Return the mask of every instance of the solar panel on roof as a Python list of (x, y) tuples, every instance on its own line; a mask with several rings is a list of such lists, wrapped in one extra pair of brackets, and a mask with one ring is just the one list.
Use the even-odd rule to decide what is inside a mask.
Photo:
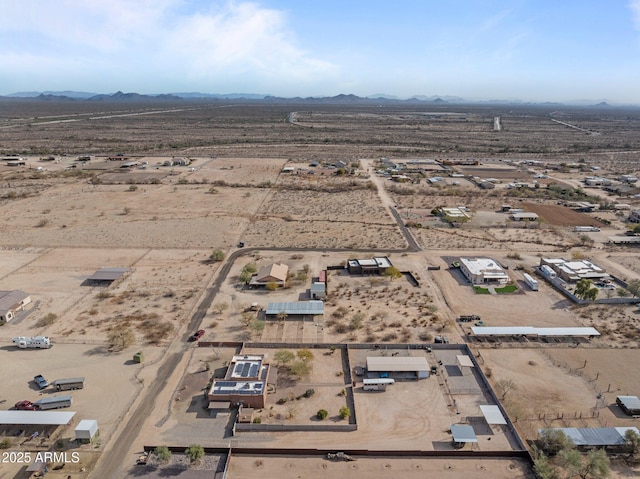
[(248, 377), (251, 364), (249, 363), (244, 363), (243, 368), (241, 375), (243, 377)]
[(251, 377), (257, 377), (258, 370), (259, 366), (258, 364), (252, 363), (250, 368), (249, 375)]

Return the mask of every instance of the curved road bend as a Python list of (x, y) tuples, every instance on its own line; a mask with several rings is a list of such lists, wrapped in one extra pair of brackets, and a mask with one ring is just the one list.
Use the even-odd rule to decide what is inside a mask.
[[(140, 430), (155, 407), (156, 399), (160, 393), (166, 386), (170, 375), (177, 367), (189, 345), (186, 341), (191, 331), (196, 330), (206, 315), (236, 259), (241, 256), (257, 251), (316, 252), (320, 250), (334, 252), (357, 251), (352, 249), (342, 248), (304, 248), (256, 247), (237, 250), (229, 255), (217, 274), (217, 276), (201, 301), (188, 324), (187, 331), (182, 337), (175, 337), (168, 347), (167, 351), (174, 350), (163, 359), (157, 375), (147, 390), (142, 392), (143, 396), (139, 399), (137, 407), (117, 437), (112, 438), (113, 446), (108, 448), (103, 454), (90, 476), (95, 479), (115, 477), (126, 477), (121, 474), (130, 468), (133, 462), (129, 460), (131, 448)], [(374, 182), (377, 187), (379, 196), (394, 218), (407, 242), (408, 247), (403, 249), (385, 250), (390, 253), (416, 252), (422, 250), (406, 227), (385, 191), (380, 179), (373, 174)], [(380, 252), (380, 249), (358, 249), (359, 252), (368, 253)]]

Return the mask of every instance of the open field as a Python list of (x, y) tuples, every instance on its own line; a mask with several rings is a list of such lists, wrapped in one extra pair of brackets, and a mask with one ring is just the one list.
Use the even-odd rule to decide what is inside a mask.
[(522, 203), (524, 210), (533, 212), (537, 214), (546, 222), (552, 225), (567, 226), (591, 226), (602, 227), (603, 223), (595, 219), (584, 213), (579, 212), (563, 206), (555, 205), (545, 205), (527, 202)]
[[(386, 393), (369, 394), (356, 387), (357, 432), (231, 433), (233, 416), (210, 417), (202, 395), (212, 374), (222, 374), (236, 348), (199, 348), (185, 340), (194, 329), (205, 328), (205, 341), (260, 341), (286, 344), (367, 343), (380, 346), (351, 353), (352, 364), (362, 365), (367, 354), (410, 354), (395, 343), (429, 344), (439, 334), (462, 344), (467, 338), (469, 324), (454, 321), (461, 314), (479, 314), (488, 326), (596, 326), (604, 336), (572, 350), (563, 344), (514, 349), (473, 345), (480, 362), (493, 381), (513, 378), (518, 388), (503, 398), (512, 419), (529, 440), (539, 425), (632, 425), (611, 406), (616, 394), (633, 394), (639, 379), (628, 365), (637, 361), (640, 332), (637, 307), (594, 305), (578, 308), (541, 280), (538, 293), (525, 288), (522, 274), (538, 264), (541, 256), (584, 256), (626, 280), (640, 277), (640, 259), (629, 247), (610, 248), (605, 240), (626, 230), (625, 216), (606, 209), (589, 216), (557, 205), (568, 186), (577, 187), (595, 164), (599, 175), (638, 174), (639, 120), (636, 111), (529, 107), (409, 105), (338, 105), (311, 103), (182, 102), (178, 104), (136, 104), (44, 103), (1, 99), (0, 153), (27, 156), (27, 167), (0, 166), (0, 220), (6, 226), (0, 236), (0, 290), (23, 289), (34, 301), (13, 321), (0, 327), (0, 371), (7, 406), (38, 392), (26, 384), (34, 374), (87, 377), (87, 388), (74, 394), (80, 415), (100, 421), (100, 443), (80, 448), (94, 477), (137, 477), (143, 474), (130, 469), (143, 445), (199, 443), (218, 447), (304, 447), (444, 451), (452, 449), (449, 427), (459, 421), (474, 422), (482, 451), (509, 451), (514, 443), (504, 429), (486, 427), (477, 408), (490, 396), (468, 376), (457, 374), (456, 358), (443, 351), (410, 350), (411, 354), (424, 354), (440, 373), (425, 380), (395, 383)], [(321, 458), (256, 455), (232, 456), (230, 477), (408, 476), (531, 477), (526, 464), (504, 459), (363, 458), (353, 463), (333, 463)], [(283, 373), (267, 408), (257, 413), (263, 423), (314, 425), (317, 409), (326, 408), (335, 422), (347, 388), (338, 354), (315, 348), (312, 373), (296, 381)], [(384, 255), (401, 271), (412, 272), (416, 285), (405, 276), (394, 279), (329, 270), (324, 317), (311, 320), (264, 320), (260, 312), (245, 311), (254, 303), (307, 300), (312, 279), (329, 266)], [(504, 264), (518, 292), (503, 295), (477, 294), (457, 269), (447, 269), (452, 257), (489, 256)], [(410, 183), (396, 183), (374, 174), (381, 159), (480, 160), (478, 166), (429, 166)], [(243, 288), (238, 277), (249, 262), (258, 267), (284, 261), (293, 275), (286, 286), (273, 291)], [(543, 173), (539, 188), (482, 190), (457, 173), (528, 182)], [(431, 214), (433, 207), (465, 205), (471, 210), (473, 219), (455, 229)], [(18, 351), (9, 345), (12, 336), (50, 334), (55, 347), (42, 351)], [(87, 285), (84, 280), (101, 267), (128, 267), (131, 271), (110, 286)], [(515, 225), (501, 209), (504, 204), (540, 213), (541, 225)], [(567, 194), (603, 203), (622, 202), (637, 206), (640, 199), (576, 190)], [(604, 231), (586, 238), (570, 230), (572, 225), (594, 224), (596, 215), (612, 222)], [(121, 354), (109, 345), (111, 333), (129, 328), (134, 336)], [(137, 164), (128, 170), (106, 157), (119, 154)], [(392, 212), (397, 210), (403, 222), (421, 222), (406, 234)], [(172, 157), (189, 158), (190, 166), (164, 166)], [(132, 364), (131, 355), (141, 349), (146, 355), (143, 365)], [(493, 116), (502, 116), (503, 131), (493, 132)], [(565, 127), (551, 120), (559, 118), (592, 133)], [(219, 248), (227, 258), (215, 263), (208, 257)], [(76, 155), (93, 155), (88, 165), (76, 163)], [(89, 450), (104, 456), (95, 470)], [(427, 184), (426, 177), (445, 176), (443, 183)], [(312, 387), (314, 397), (295, 399)], [(413, 236), (421, 248), (407, 248)], [(549, 191), (546, 182), (562, 186)], [(53, 154), (54, 162), (38, 161)]]

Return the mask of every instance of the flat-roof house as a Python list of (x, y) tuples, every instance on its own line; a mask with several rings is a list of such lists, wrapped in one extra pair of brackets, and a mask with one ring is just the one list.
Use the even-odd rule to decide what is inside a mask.
[(0, 324), (11, 321), (14, 317), (16, 312), (24, 310), (24, 307), (31, 302), (30, 295), (20, 290), (13, 290), (11, 291), (0, 291)]
[(460, 257), (460, 269), (467, 279), (473, 284), (495, 283), (504, 284), (511, 280), (502, 267), (494, 260), (490, 258), (470, 258)]
[(393, 266), (388, 257), (376, 257), (371, 259), (351, 259), (347, 261), (347, 268), (350, 274), (381, 274), (385, 272), (387, 268)]
[(251, 408), (261, 408), (265, 407), (267, 395), (267, 385), (271, 383), (270, 376), (271, 367), (266, 361), (264, 355), (237, 355), (232, 358), (224, 378), (214, 380), (206, 396), (211, 403), (225, 402)]
[(582, 279), (600, 280), (609, 278), (609, 275), (604, 270), (588, 260), (567, 261), (561, 258), (541, 258), (540, 262), (540, 266), (548, 265), (557, 275), (565, 281), (572, 282), (576, 282)]
[(286, 282), (289, 269), (287, 265), (283, 263), (274, 263), (272, 264), (261, 267), (257, 274), (253, 276), (250, 282), (250, 285), (264, 286), (268, 283), (275, 283), (280, 286), (284, 286)]

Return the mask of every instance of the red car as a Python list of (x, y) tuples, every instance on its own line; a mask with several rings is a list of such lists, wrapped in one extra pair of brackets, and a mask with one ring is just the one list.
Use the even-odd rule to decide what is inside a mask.
[(28, 400), (24, 400), (19, 402), (15, 404), (15, 408), (18, 410), (35, 410), (37, 409), (35, 405), (29, 401)]
[(189, 341), (196, 341), (200, 339), (205, 333), (205, 330), (199, 330), (196, 332), (191, 336), (190, 335)]

